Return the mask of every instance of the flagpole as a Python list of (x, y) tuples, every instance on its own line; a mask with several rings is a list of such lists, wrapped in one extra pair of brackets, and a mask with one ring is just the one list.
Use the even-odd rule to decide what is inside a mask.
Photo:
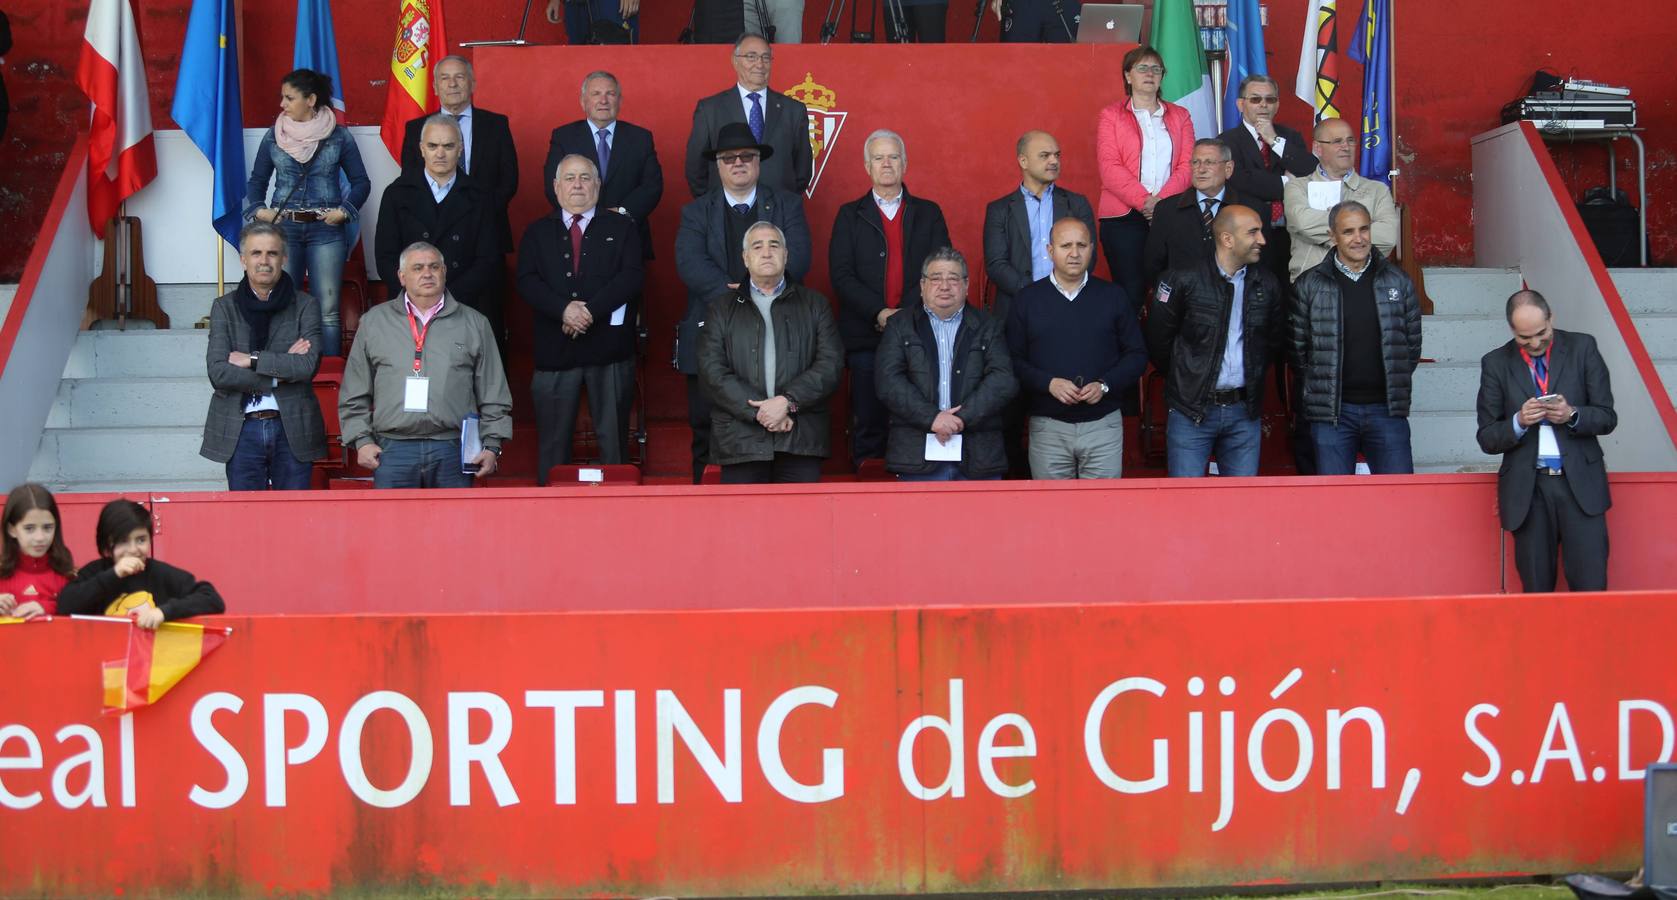
[[(1400, 163), (1401, 158), (1398, 152), (1398, 130), (1396, 126), (1396, 110), (1399, 105), (1397, 101), (1395, 50), (1396, 43), (1395, 10), (1399, 0), (1391, 0), (1387, 9), (1387, 77), (1392, 100), (1391, 109), (1383, 111), (1390, 123), (1390, 132), (1392, 144), (1392, 160), (1394, 164)], [(1393, 202), (1397, 202), (1397, 182), (1401, 173), (1401, 169), (1395, 166), (1389, 171), (1393, 184)]]
[(216, 263), (217, 281), (217, 297), (225, 295), (225, 253), (221, 236), (217, 233), (214, 237), (214, 250)]

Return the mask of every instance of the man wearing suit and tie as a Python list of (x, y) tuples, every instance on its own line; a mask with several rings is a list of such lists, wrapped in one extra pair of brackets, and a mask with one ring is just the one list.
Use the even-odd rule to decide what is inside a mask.
[[(986, 273), (996, 288), (992, 316), (1005, 324), (1013, 296), (1030, 284), (1048, 276), (1054, 267), (1048, 253), (1048, 239), (1053, 223), (1068, 216), (1082, 220), (1095, 233), (1094, 211), (1085, 196), (1056, 185), (1061, 171), (1061, 150), (1055, 138), (1046, 132), (1034, 131), (1022, 135), (1016, 145), (1016, 158), (1022, 175), (1019, 187), (987, 205), (984, 221), (983, 244)], [(1089, 264), (1096, 260), (1092, 249)]]
[(534, 308), (534, 375), (531, 383), (539, 436), (538, 484), (546, 484), (550, 467), (570, 463), (574, 428), (582, 392), (585, 386), (602, 464), (627, 463), (628, 420), (634, 393), (635, 307), (643, 279), (643, 255), (635, 222), (600, 203), (600, 177), (593, 161), (579, 153), (561, 158), (553, 189), (560, 200), (557, 211), (531, 224), (521, 240), (518, 261), (519, 294)]
[(760, 183), (761, 162), (778, 155), (774, 147), (757, 142), (747, 125), (734, 122), (723, 127), (713, 148), (703, 152), (717, 170), (717, 188), (683, 207), (675, 248), (676, 271), (689, 290), (687, 312), (677, 331), (677, 367), (687, 378), (688, 413), (693, 435), (693, 480), (699, 482), (710, 453), (711, 404), (698, 379), (698, 335), (711, 301), (738, 290), (748, 276), (740, 249), (746, 230), (759, 221), (778, 226), (785, 235), (785, 279), (800, 283), (811, 265), (811, 237), (803, 209), (801, 194)]
[(1502, 526), (1514, 535), (1516, 568), (1526, 592), (1554, 591), (1557, 572), (1557, 550), (1563, 550), (1568, 587), (1578, 592), (1607, 589), (1608, 534), (1604, 516), (1611, 502), (1599, 436), (1612, 433), (1617, 424), (1607, 367), (1591, 335), (1554, 329), (1547, 300), (1537, 291), (1520, 290), (1507, 300), (1506, 315), (1514, 338), (1483, 357), (1477, 405), (1478, 443), (1486, 453), (1503, 455), (1498, 481), (1498, 504)]
[[(495, 236), (503, 254), (513, 251), (513, 240), (507, 208), (517, 191), (518, 167), (515, 148), (507, 116), (474, 106), (475, 80), (471, 64), (463, 57), (451, 54), (438, 62), (434, 70), (433, 86), (441, 107), (439, 112), (456, 118), (462, 134), (462, 153), (459, 166), (488, 196), (490, 217), (485, 220)], [(489, 321), (504, 359), (507, 345), (503, 311), (503, 279), (499, 276), (483, 294), (479, 309)], [(406, 122), (400, 166), (405, 173), (423, 168), (420, 150), (421, 131), (428, 116), (420, 116)], [(395, 283), (395, 272), (379, 270), (389, 284)]]
[(1148, 284), (1154, 284), (1166, 270), (1193, 268), (1215, 254), (1216, 242), (1211, 223), (1226, 205), (1243, 205), (1256, 212), (1263, 208), (1260, 217), (1267, 220), (1267, 205), (1247, 198), (1227, 183), (1233, 171), (1232, 155), (1226, 144), (1216, 138), (1196, 141), (1190, 160), (1190, 189), (1160, 200), (1156, 207), (1143, 258), (1143, 271)]
[(652, 133), (646, 129), (618, 119), (621, 101), (619, 81), (608, 71), (595, 71), (586, 76), (581, 86), (581, 104), (586, 118), (554, 128), (543, 169), (546, 195), (551, 206), (561, 206), (554, 190), (559, 161), (568, 155), (579, 155), (592, 160), (600, 171), (599, 204), (630, 217), (638, 227), (643, 256), (648, 259), (654, 258), (649, 221), (663, 193), (663, 174), (657, 158)]
[(1316, 169), (1317, 161), (1301, 133), (1274, 122), (1281, 95), (1276, 82), (1267, 75), (1248, 75), (1239, 85), (1237, 99), (1242, 121), (1218, 136), (1231, 150), (1235, 170), (1228, 181), (1240, 194), (1257, 203), (1260, 216), (1265, 219), (1266, 265), (1285, 283), (1290, 281), (1288, 270), (1290, 243), (1285, 225), (1284, 187), (1292, 178), (1308, 176)]
[(457, 300), (489, 317), (486, 308), (499, 303), (503, 258), (500, 245), (494, 234), (492, 200), (476, 181), (458, 169), (462, 139), (457, 121), (441, 113), (431, 116), (423, 128), (420, 146), (424, 169), (403, 171), (382, 194), (373, 254), (379, 270), (394, 279), (401, 251), (418, 240), (436, 245), (443, 254), (451, 293)]
[(801, 194), (812, 181), (812, 159), (807, 110), (803, 103), (767, 88), (773, 64), (770, 44), (760, 35), (748, 33), (736, 40), (732, 53), (737, 85), (698, 102), (686, 151), (685, 173), (692, 196), (699, 197), (715, 186), (717, 178), (710, 153), (717, 149), (722, 129), (731, 124), (745, 124), (756, 143), (774, 148), (774, 154), (763, 154), (760, 182), (778, 191)]

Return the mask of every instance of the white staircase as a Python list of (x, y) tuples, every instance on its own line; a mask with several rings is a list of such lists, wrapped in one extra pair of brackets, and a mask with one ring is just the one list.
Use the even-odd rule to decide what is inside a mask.
[(1423, 357), (1434, 361), (1424, 362), (1416, 369), (1410, 420), (1416, 472), (1426, 473), (1495, 471), (1501, 459), (1483, 453), (1477, 445), (1476, 397), (1479, 385), (1481, 356), (1511, 338), (1505, 318), (1506, 297), (1521, 287), (1520, 273), (1510, 270), (1470, 268), (1427, 268), (1424, 273), (1427, 292), (1434, 301), (1435, 315), (1423, 317)]
[(1610, 274), (1656, 367), (1668, 395), (1677, 404), (1677, 269), (1614, 269)]

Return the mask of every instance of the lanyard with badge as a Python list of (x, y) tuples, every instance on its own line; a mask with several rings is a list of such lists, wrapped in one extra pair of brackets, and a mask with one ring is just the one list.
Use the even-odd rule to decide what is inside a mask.
[[(1552, 396), (1549, 390), (1551, 371), (1549, 367), (1550, 354), (1554, 344), (1552, 339), (1540, 358), (1541, 363), (1533, 358), (1524, 347), (1520, 347), (1520, 353), (1533, 379), (1539, 400), (1546, 402)], [(1539, 436), (1538, 455), (1540, 464), (1546, 468), (1560, 469), (1562, 462), (1562, 454), (1552, 426), (1546, 422), (1538, 422)]]
[(412, 366), (412, 373), (406, 380), (404, 396), (404, 412), (425, 412), (428, 408), (428, 377), (421, 376), (423, 349), (431, 318), (421, 327), (410, 304), (407, 315), (414, 344), (414, 356)]

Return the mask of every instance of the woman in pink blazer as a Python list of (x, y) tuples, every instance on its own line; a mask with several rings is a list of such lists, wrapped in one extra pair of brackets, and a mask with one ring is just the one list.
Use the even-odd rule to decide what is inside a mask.
[(1098, 208), (1101, 249), (1108, 262), (1113, 281), (1121, 286), (1138, 314), (1143, 305), (1142, 259), (1155, 203), (1190, 187), (1190, 163), (1195, 137), (1190, 115), (1185, 108), (1159, 99), (1159, 89), (1165, 71), (1160, 54), (1150, 46), (1142, 45), (1125, 54), (1123, 69), (1127, 99), (1105, 107), (1098, 116), (1097, 155), (1102, 187)]

